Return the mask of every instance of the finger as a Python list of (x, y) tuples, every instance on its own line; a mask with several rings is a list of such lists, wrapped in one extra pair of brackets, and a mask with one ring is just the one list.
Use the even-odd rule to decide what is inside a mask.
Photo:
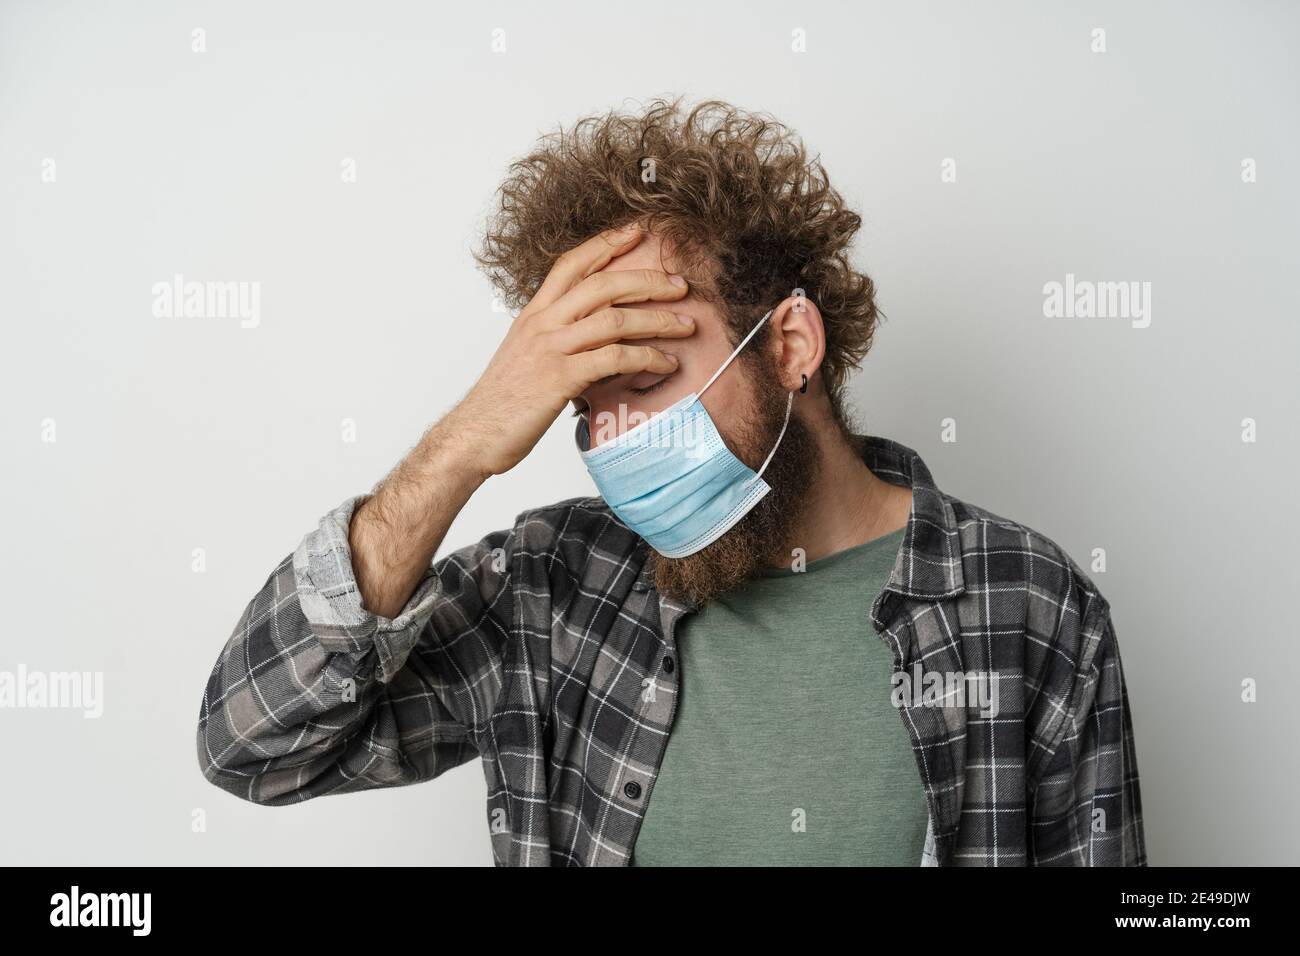
[(692, 335), (695, 330), (694, 320), (688, 316), (676, 314), (671, 311), (633, 308), (611, 308), (600, 310), (557, 331), (556, 345), (565, 353), (574, 354), (625, 340), (652, 338), (682, 338)]
[[(556, 325), (568, 325), (597, 310), (613, 305), (649, 301), (676, 301), (689, 294), (686, 280), (655, 269), (627, 270), (598, 272), (583, 279), (546, 310), (549, 317)], [(680, 286), (674, 282), (673, 277), (680, 281)]]
[(603, 268), (614, 258), (632, 249), (642, 238), (641, 223), (633, 222), (617, 229), (607, 230), (594, 236), (564, 253), (556, 260), (538, 292), (530, 302), (527, 311), (531, 313), (539, 311), (552, 304), (577, 283)]
[(592, 383), (611, 376), (635, 374), (641, 372), (667, 374), (677, 370), (677, 359), (651, 346), (612, 344), (595, 350), (578, 353), (569, 359), (581, 385), (580, 391)]

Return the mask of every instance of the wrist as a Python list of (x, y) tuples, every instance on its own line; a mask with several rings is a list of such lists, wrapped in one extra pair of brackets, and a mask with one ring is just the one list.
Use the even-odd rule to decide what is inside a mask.
[(437, 482), (462, 504), (494, 473), (485, 465), (486, 457), (471, 431), (458, 423), (453, 412), (430, 430), (425, 439), (427, 460)]

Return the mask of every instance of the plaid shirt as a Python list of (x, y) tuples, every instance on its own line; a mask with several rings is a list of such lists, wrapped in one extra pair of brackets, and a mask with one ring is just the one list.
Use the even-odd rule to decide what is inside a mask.
[[(216, 663), (202, 701), (197, 740), (201, 769), (212, 783), (246, 800), (282, 806), (324, 795), (418, 783), (480, 755), (487, 780), (487, 819), (497, 865), (628, 865), (667, 743), (682, 675), (673, 632), (688, 608), (656, 592), (644, 542), (619, 522), (600, 498), (577, 498), (522, 513), (512, 526), (434, 562), (403, 611), (390, 620), (364, 610), (351, 568), (347, 526), (360, 495), (326, 516), (255, 594)], [(931, 818), (923, 865), (1146, 865), (1133, 728), (1117, 641), (1106, 599), (1060, 547), (1037, 532), (943, 494), (916, 452), (883, 438), (859, 438), (861, 455), (876, 476), (913, 489), (912, 509), (892, 574), (872, 606), (870, 625), (895, 656), (895, 671), (926, 678), (978, 673), (997, 681), (996, 714), (946, 695), (920, 700), (905, 694), (898, 711), (910, 738)]]

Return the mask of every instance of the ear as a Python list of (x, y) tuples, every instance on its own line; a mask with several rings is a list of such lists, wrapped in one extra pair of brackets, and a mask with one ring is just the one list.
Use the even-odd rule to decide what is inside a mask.
[(782, 385), (788, 391), (796, 391), (802, 386), (804, 374), (811, 384), (825, 356), (826, 337), (822, 317), (816, 303), (802, 295), (788, 297), (774, 309), (770, 322), (773, 330), (773, 347), (776, 351), (777, 366), (780, 371)]

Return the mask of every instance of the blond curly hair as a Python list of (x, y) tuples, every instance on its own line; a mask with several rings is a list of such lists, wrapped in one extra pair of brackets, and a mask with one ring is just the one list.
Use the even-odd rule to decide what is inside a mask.
[(692, 283), (692, 292), (716, 305), (728, 320), (733, 345), (773, 305), (799, 289), (821, 309), (827, 336), (826, 356), (820, 369), (836, 420), (849, 431), (843, 396), (847, 377), (869, 351), (879, 317), (873, 281), (850, 264), (847, 250), (862, 221), (832, 186), (819, 160), (810, 159), (798, 135), (768, 115), (747, 112), (720, 100), (703, 101), (686, 112), (678, 100), (653, 99), (643, 109), (589, 116), (541, 138), (531, 153), (513, 163), (496, 195), (475, 259), (511, 308), (520, 309), (534, 296), (559, 255), (600, 231), (639, 219), (660, 236)]

